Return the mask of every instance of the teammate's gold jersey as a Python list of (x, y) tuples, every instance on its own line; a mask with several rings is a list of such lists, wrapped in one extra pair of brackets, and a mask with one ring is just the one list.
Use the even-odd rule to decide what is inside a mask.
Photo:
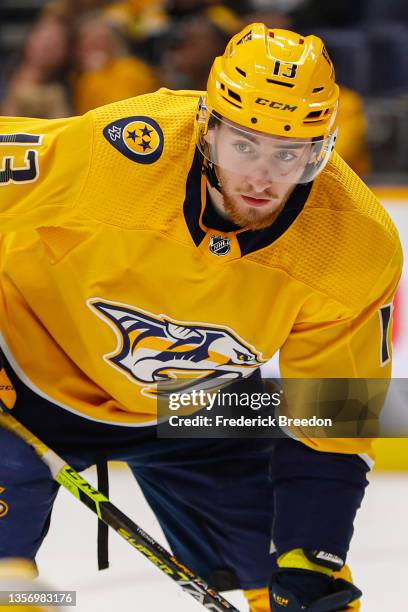
[[(1, 292), (0, 301), (2, 348), (21, 379), (38, 393), (70, 411), (103, 422), (127, 425), (148, 425), (155, 421), (157, 383), (174, 376), (208, 377), (227, 376), (233, 380), (249, 374), (280, 350), (281, 376), (290, 378), (333, 377), (388, 378), (391, 370), (390, 337), (391, 302), (400, 276), (402, 256), (397, 232), (388, 215), (369, 190), (336, 154), (312, 185), (298, 186), (274, 224), (265, 230), (224, 232), (206, 227), (203, 218), (207, 187), (195, 145), (195, 117), (199, 93), (162, 91), (102, 107), (81, 117), (60, 120), (2, 119), (0, 129)], [(334, 441), (319, 440), (317, 448), (350, 452), (364, 449), (361, 441), (333, 447)]]

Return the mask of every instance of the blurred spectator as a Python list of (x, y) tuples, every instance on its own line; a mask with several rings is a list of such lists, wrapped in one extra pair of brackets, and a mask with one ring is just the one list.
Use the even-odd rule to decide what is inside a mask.
[[(249, 13), (252, 9), (252, 4), (251, 0), (223, 0), (222, 4), (231, 10), (241, 17)], [(268, 1), (270, 0), (265, 0)]]
[(249, 0), (249, 5), (253, 11), (262, 11), (271, 10), (280, 13), (284, 13), (295, 9), (307, 3), (308, 0)]
[(64, 17), (69, 19), (73, 22), (79, 21), (83, 16), (90, 13), (90, 9), (99, 9), (103, 12), (104, 18), (127, 38), (130, 50), (151, 64), (156, 59), (155, 44), (155, 38), (168, 28), (169, 18), (165, 10), (165, 0), (52, 0), (43, 8), (45, 12)]
[(153, 91), (157, 88), (157, 82), (153, 70), (140, 59), (130, 56), (126, 41), (119, 31), (115, 28), (97, 12), (82, 18), (78, 26), (76, 46), (76, 68), (73, 80), (73, 87), (74, 105), (76, 113), (81, 114), (99, 106), (130, 97)]
[(283, 13), (272, 11), (258, 11), (246, 14), (243, 19), (243, 23), (248, 25), (252, 23), (257, 22), (265, 23), (267, 27), (272, 28), (291, 29), (291, 22), (289, 17)]
[(291, 23), (290, 11), (305, 3), (307, 0), (248, 0), (249, 7), (244, 18), (245, 24), (249, 24), (255, 22), (260, 22), (264, 23), (271, 28), (275, 28), (290, 29)]
[(164, 0), (128, 0), (120, 2), (112, 2), (107, 5), (104, 10), (105, 16), (115, 24), (124, 26), (130, 34), (139, 38), (145, 37), (162, 29), (167, 25), (167, 17), (164, 8)]
[(222, 54), (230, 37), (242, 28), (242, 23), (238, 16), (228, 8), (217, 2), (198, 0), (174, 0), (168, 4), (169, 14), (173, 19), (171, 28), (163, 39), (163, 47), (160, 65), (160, 78), (164, 85), (173, 89), (205, 89), (209, 71), (215, 57)]
[(232, 10), (221, 3), (215, 3), (210, 5), (205, 9), (204, 14), (227, 38), (227, 40), (242, 29), (243, 25), (242, 19)]
[(222, 4), (223, 3), (216, 0), (167, 0), (166, 5), (166, 11), (172, 18), (181, 19), (185, 17), (189, 17), (200, 14), (203, 14), (209, 7)]
[(366, 2), (365, 0), (326, 0), (323, 2), (320, 0), (304, 0), (294, 8), (290, 8), (287, 12), (291, 19), (293, 29), (306, 35), (312, 33), (317, 28), (333, 27), (338, 28), (352, 28), (360, 25), (363, 19)]
[(66, 19), (73, 23), (84, 14), (94, 10), (99, 9), (106, 5), (107, 0), (50, 0), (45, 5), (43, 9), (43, 14)]
[(215, 57), (222, 54), (230, 36), (221, 30), (207, 17), (195, 17), (184, 21), (173, 31), (174, 38), (169, 43), (169, 47), (163, 54), (161, 66), (160, 77), (163, 84), (172, 89), (196, 89), (201, 90), (205, 89), (210, 67)]
[(250, 0), (251, 9), (246, 17), (245, 22), (250, 24), (253, 20), (266, 22), (269, 27), (285, 27), (306, 35), (314, 32), (315, 28), (334, 27), (338, 28), (345, 27), (353, 27), (360, 23), (364, 15), (366, 0), (317, 0)]
[(156, 42), (169, 27), (169, 17), (165, 11), (164, 0), (126, 0), (121, 2), (111, 2), (104, 9), (104, 15), (107, 20), (122, 31), (126, 35), (135, 54), (144, 59), (151, 64), (158, 63), (160, 50), (156, 49), (157, 45)]
[(43, 16), (35, 23), (26, 40), (21, 54), (21, 58), (16, 64), (14, 69), (10, 69), (6, 85), (6, 93), (1, 106), (2, 114), (14, 116), (33, 116), (43, 118), (54, 118), (72, 115), (66, 82), (66, 77), (70, 51), (70, 45), (71, 35), (69, 26), (63, 20), (50, 16)]
[[(174, 32), (183, 20), (199, 16), (208, 17), (223, 30), (233, 34), (242, 27), (242, 23), (238, 18), (234, 10), (218, 0), (122, 0), (124, 1), (109, 2), (104, 8), (104, 15), (111, 23), (118, 27), (126, 34), (130, 41), (132, 49), (136, 55), (144, 59), (151, 64), (160, 65), (162, 54), (168, 49), (168, 44), (174, 37)], [(236, 5), (242, 9), (246, 4), (246, 0), (243, 0)]]
[(339, 129), (338, 135), (335, 147), (336, 150), (357, 174), (361, 176), (365, 176), (369, 174), (371, 167), (366, 139), (367, 133), (367, 125), (362, 98), (355, 92), (341, 85), (340, 90), (339, 108), (336, 122)]
[[(162, 57), (166, 52), (176, 37), (179, 36), (180, 27), (186, 21), (193, 20), (197, 18), (209, 19), (220, 31), (228, 33), (228, 37), (230, 37), (242, 28), (243, 23), (234, 10), (226, 6), (218, 0), (167, 0), (165, 7), (167, 21), (166, 26), (154, 42), (154, 60), (157, 64), (161, 63)], [(201, 44), (200, 48), (204, 48)]]

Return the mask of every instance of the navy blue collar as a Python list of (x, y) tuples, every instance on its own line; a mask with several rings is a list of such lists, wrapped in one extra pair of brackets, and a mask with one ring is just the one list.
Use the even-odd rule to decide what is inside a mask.
[(205, 228), (217, 230), (226, 233), (235, 232), (242, 255), (264, 248), (279, 238), (294, 222), (302, 210), (309, 196), (313, 183), (301, 184), (297, 185), (288, 199), (284, 207), (272, 225), (266, 228), (257, 230), (244, 230), (220, 216), (213, 206), (207, 189), (204, 203), (201, 196), (202, 191), (201, 184), (203, 174), (202, 169), (202, 157), (200, 152), (196, 150), (192, 165), (188, 174), (186, 186), (186, 195), (183, 207), (184, 215), (189, 231), (195, 244), (199, 246), (206, 234)]

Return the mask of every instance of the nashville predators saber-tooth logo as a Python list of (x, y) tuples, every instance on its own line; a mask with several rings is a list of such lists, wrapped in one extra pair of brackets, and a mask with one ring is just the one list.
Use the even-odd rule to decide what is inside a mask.
[[(230, 381), (248, 376), (264, 362), (262, 355), (228, 328), (201, 323), (175, 321), (164, 315), (156, 315), (130, 306), (93, 298), (87, 301), (88, 306), (113, 328), (119, 341), (115, 352), (103, 356), (106, 361), (120, 370), (135, 383), (155, 385), (159, 383), (161, 390), (167, 390), (184, 383), (188, 387), (193, 379), (200, 379), (200, 385), (205, 381), (216, 386), (221, 377)], [(148, 387), (149, 395), (155, 391)]]

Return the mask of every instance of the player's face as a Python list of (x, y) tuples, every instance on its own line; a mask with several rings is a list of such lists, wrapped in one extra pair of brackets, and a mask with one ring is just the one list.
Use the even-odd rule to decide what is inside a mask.
[(293, 189), (300, 180), (312, 155), (312, 142), (307, 140), (303, 141), (286, 138), (264, 136), (254, 131), (241, 130), (223, 121), (214, 130), (214, 144), (217, 160), (216, 169), (221, 187), (225, 212), (238, 226), (256, 229), (269, 226), (280, 212)]

